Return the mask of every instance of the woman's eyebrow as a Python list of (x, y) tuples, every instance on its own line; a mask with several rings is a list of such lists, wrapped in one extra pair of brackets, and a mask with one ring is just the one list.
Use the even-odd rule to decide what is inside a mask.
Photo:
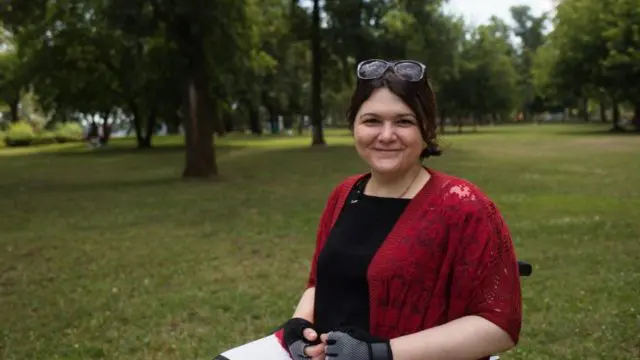
[[(415, 115), (411, 113), (399, 113), (401, 114), (396, 114), (395, 118), (405, 117), (410, 116), (408, 117), (416, 118), (416, 115)], [(380, 114), (369, 112), (367, 113), (365, 113), (359, 116), (361, 118), (367, 116), (373, 116), (378, 117), (379, 115)]]

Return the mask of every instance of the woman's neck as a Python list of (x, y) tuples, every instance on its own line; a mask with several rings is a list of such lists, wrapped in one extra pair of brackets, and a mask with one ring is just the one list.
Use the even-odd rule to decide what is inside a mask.
[(391, 175), (373, 172), (370, 180), (365, 189), (365, 194), (374, 196), (383, 197), (412, 198), (423, 186), (430, 178), (429, 174), (420, 163), (405, 172)]

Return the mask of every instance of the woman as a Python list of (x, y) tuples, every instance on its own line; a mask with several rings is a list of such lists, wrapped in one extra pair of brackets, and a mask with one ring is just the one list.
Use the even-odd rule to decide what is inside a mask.
[(509, 231), (494, 203), (472, 183), (421, 165), (424, 158), (439, 154), (436, 138), (436, 110), (435, 97), (425, 73), (425, 65), (412, 61), (388, 62), (380, 60), (369, 60), (358, 64), (358, 82), (348, 114), (357, 152), (372, 170), (368, 173), (349, 177), (332, 191), (321, 217), (307, 286), (291, 319), (273, 335), (225, 352), (218, 359), (292, 359), (377, 360), (483, 359), (514, 347), (518, 343), (521, 324), (521, 295), (517, 263)]

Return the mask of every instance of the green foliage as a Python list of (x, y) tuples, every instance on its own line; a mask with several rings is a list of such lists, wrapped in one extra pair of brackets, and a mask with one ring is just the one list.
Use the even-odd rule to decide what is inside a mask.
[(36, 137), (36, 134), (31, 124), (25, 121), (19, 121), (11, 124), (5, 134), (4, 141), (7, 146), (25, 146), (29, 145), (33, 142)]
[(71, 123), (57, 124), (54, 131), (43, 130), (37, 131), (31, 123), (26, 121), (20, 121), (9, 125), (8, 129), (0, 140), (4, 140), (5, 145), (13, 147), (18, 146), (41, 145), (60, 143), (77, 142), (83, 140), (83, 130), (79, 123)]
[(10, 104), (18, 100), (20, 96), (20, 90), (23, 85), (21, 77), (21, 64), (15, 49), (6, 50), (0, 52), (0, 101)]
[(635, 79), (640, 78), (640, 29), (637, 24), (640, 23), (640, 0), (565, 0), (558, 5), (555, 26), (546, 44), (539, 49), (534, 64), (534, 78), (538, 92), (552, 96), (577, 97), (599, 96), (602, 92), (610, 98), (620, 101), (636, 102), (640, 95), (640, 86)]
[(41, 131), (37, 133), (31, 143), (31, 145), (42, 145), (53, 144), (57, 142), (57, 135), (55, 132), (51, 131)]
[[(69, 113), (98, 114), (104, 116), (117, 108), (143, 127), (151, 113), (158, 113), (161, 121), (173, 121), (182, 104), (184, 78), (190, 67), (187, 57), (196, 48), (181, 45), (191, 26), (196, 30), (190, 34), (203, 35), (209, 67), (207, 77), (216, 104), (246, 104), (253, 108), (264, 107), (269, 115), (309, 114), (311, 92), (310, 13), (297, 1), (268, 0), (220, 1), (203, 7), (189, 1), (176, 5), (168, 1), (158, 0), (153, 2), (114, 0), (99, 2), (87, 0), (71, 0), (63, 3), (48, 1), (47, 17), (42, 17), (41, 9), (25, 5), (14, 11), (11, 18), (12, 24), (29, 19), (37, 26), (20, 28), (18, 39), (26, 39), (26, 34), (52, 39), (24, 47), (23, 53), (42, 107), (55, 118), (69, 119)], [(491, 37), (501, 39), (480, 45), (489, 59), (484, 60), (465, 49), (465, 36), (478, 30), (465, 28), (462, 20), (443, 13), (441, 1), (432, 2), (427, 6), (408, 1), (341, 2), (326, 1), (323, 9), (326, 20), (322, 30), (322, 84), (325, 115), (337, 118), (342, 114), (352, 88), (356, 61), (367, 57), (412, 58), (426, 62), (435, 87), (440, 90), (442, 107), (483, 116), (515, 106), (512, 84), (518, 76), (511, 64), (515, 51), (509, 41), (506, 25), (495, 19)], [(467, 95), (445, 89), (475, 82), (479, 77), (487, 81), (465, 89)], [(490, 97), (494, 102), (479, 104)], [(469, 101), (469, 94), (478, 100)]]
[(640, 0), (621, 0), (612, 2), (603, 15), (602, 22), (604, 23), (602, 37), (608, 49), (607, 55), (601, 62), (605, 76), (610, 78), (615, 87), (619, 89), (621, 97), (628, 100), (639, 102), (640, 96), (640, 85), (636, 79), (640, 79)]
[(57, 124), (56, 128), (54, 132), (56, 141), (60, 143), (79, 141), (83, 139), (84, 135), (84, 131), (82, 127), (79, 123), (73, 122), (66, 122), (68, 123)]

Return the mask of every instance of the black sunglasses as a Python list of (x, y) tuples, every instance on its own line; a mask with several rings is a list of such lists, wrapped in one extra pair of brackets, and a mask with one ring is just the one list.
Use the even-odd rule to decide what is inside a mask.
[(360, 62), (357, 67), (357, 75), (359, 79), (368, 80), (379, 78), (389, 69), (390, 69), (400, 78), (406, 81), (415, 82), (422, 80), (425, 74), (426, 66), (418, 61), (408, 60), (403, 60), (391, 62), (378, 59), (371, 59)]

